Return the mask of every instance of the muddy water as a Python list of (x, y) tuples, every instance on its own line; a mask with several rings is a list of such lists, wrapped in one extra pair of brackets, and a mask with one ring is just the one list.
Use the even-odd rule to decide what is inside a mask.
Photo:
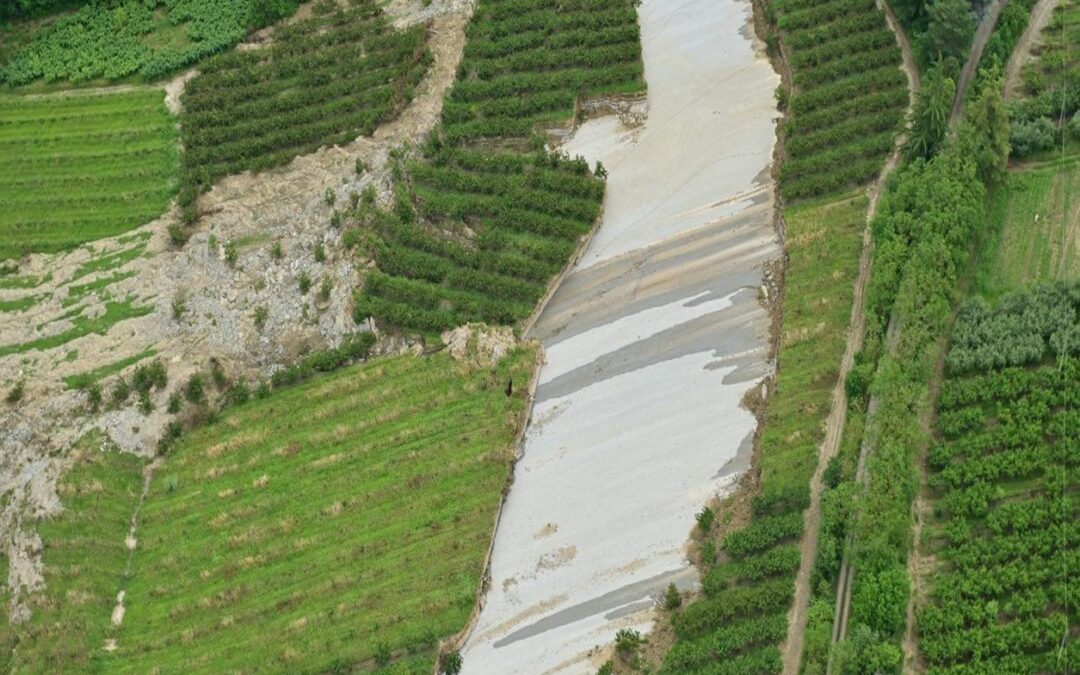
[(531, 331), (548, 352), (514, 484), (496, 535), (487, 601), (463, 653), (466, 673), (593, 673), (604, 657), (589, 652), (610, 642), (619, 627), (649, 628), (654, 600), (673, 582), (684, 589), (698, 582), (686, 555), (686, 541), (701, 505), (748, 469), (755, 419), (739, 402), (773, 368), (768, 358), (769, 317), (760, 300), (764, 265), (782, 254), (772, 226), (773, 188), (768, 172), (775, 136), (774, 90), (780, 82), (753, 37), (748, 0), (644, 0), (640, 12), (650, 112), (644, 128), (631, 130), (613, 116), (587, 122), (562, 148), (604, 163), (609, 175), (604, 218), (594, 239)]

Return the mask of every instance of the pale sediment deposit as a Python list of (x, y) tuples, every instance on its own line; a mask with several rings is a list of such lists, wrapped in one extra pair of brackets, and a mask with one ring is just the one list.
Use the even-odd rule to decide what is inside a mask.
[(775, 137), (774, 91), (780, 81), (753, 35), (751, 7), (747, 0), (644, 0), (640, 9), (649, 110), (645, 126), (630, 130), (615, 116), (588, 121), (561, 148), (603, 163), (609, 174), (604, 217), (591, 243), (533, 327), (529, 336), (543, 341), (547, 354), (513, 486), (498, 526), (485, 605), (463, 651), (465, 673), (594, 673), (602, 658), (594, 649), (609, 644), (618, 628), (649, 629), (655, 600), (671, 582), (686, 589), (698, 581), (686, 553), (695, 514), (708, 499), (729, 487), (749, 465), (756, 419), (740, 402), (769, 372), (769, 313), (764, 304), (763, 273), (767, 264), (782, 254), (773, 225), (773, 184), (769, 172)]

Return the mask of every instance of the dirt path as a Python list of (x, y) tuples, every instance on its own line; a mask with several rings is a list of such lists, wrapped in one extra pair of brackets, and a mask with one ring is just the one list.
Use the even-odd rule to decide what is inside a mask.
[(1028, 26), (1018, 42), (1004, 72), (1004, 95), (1007, 100), (1015, 98), (1019, 92), (1022, 85), (1022, 69), (1029, 61), (1035, 46), (1041, 42), (1041, 34), (1052, 18), (1054, 10), (1060, 0), (1040, 0), (1032, 11)]
[(961, 73), (956, 89), (956, 95), (950, 117), (950, 127), (954, 129), (963, 113), (966, 92), (977, 72), (985, 46), (992, 34), (1001, 12), (1009, 0), (994, 0), (994, 2), (986, 8), (985, 13), (979, 25), (966, 63)]
[[(817, 465), (810, 486), (811, 500), (805, 516), (804, 536), (800, 544), (800, 562), (792, 608), (789, 613), (788, 637), (783, 647), (783, 674), (797, 675), (800, 667), (810, 598), (812, 591), (810, 580), (817, 549), (821, 514), (821, 497), (823, 490), (823, 474), (828, 462), (838, 453), (845, 426), (848, 407), (845, 385), (845, 380), (853, 365), (854, 356), (862, 346), (865, 329), (865, 291), (870, 275), (873, 247), (870, 225), (876, 214), (880, 198), (886, 179), (899, 164), (901, 149), (905, 139), (899, 137), (876, 182), (871, 187), (858, 274), (852, 306), (851, 325), (836, 385), (832, 395), (831, 411), (826, 423), (826, 436), (819, 450)], [(884, 11), (889, 27), (895, 34), (903, 56), (903, 69), (908, 78), (909, 90), (909, 112), (920, 82), (919, 74), (908, 39), (886, 2), (879, 0), (877, 4)]]

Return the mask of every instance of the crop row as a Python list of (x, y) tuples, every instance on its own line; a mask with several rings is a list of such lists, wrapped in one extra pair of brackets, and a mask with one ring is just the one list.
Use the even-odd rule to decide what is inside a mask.
[(0, 99), (0, 107), (8, 114), (0, 124), (0, 259), (30, 251), (59, 251), (101, 237), (115, 235), (152, 220), (164, 212), (176, 189), (178, 164), (175, 129), (160, 89), (71, 97), (86, 104), (87, 115), (80, 118), (67, 96), (48, 96), (34, 99), (7, 97)]
[(392, 30), (371, 3), (360, 3), (348, 9), (325, 9), (277, 34), (273, 43), (264, 49), (230, 53), (209, 61), (204, 74), (193, 80), (184, 95), (181, 134), (184, 145), (183, 174), (186, 185), (184, 207), (190, 204), (195, 189), (206, 188), (221, 176), (246, 170), (260, 170), (286, 161), (299, 154), (333, 142), (342, 142), (373, 131), (378, 124), (392, 117), (406, 104), (429, 63), (424, 26), (418, 26), (400, 33)]
[[(992, 669), (1003, 663), (1041, 663), (1041, 670), (1062, 672), (1069, 657), (1058, 650), (1070, 624), (1064, 609), (1079, 600), (1066, 581), (1080, 563), (1080, 502), (1074, 497), (1080, 478), (1080, 361), (1067, 357), (1053, 365), (1003, 369), (994, 358), (974, 364), (980, 374), (954, 377), (945, 383), (941, 398), (938, 431), (944, 438), (931, 454), (930, 478), (941, 541), (936, 555), (948, 565), (932, 582), (930, 603), (919, 612), (920, 649), (933, 670), (957, 667)], [(1060, 308), (1070, 289), (1059, 285), (1019, 293), (992, 310), (980, 304), (966, 306), (954, 330), (954, 349), (970, 349), (973, 334), (986, 354), (1006, 353), (1016, 337), (1004, 331), (978, 329), (997, 327), (1008, 317), (1018, 320), (1028, 312), (1037, 332), (1055, 319), (1038, 320), (1049, 306)], [(1071, 313), (1056, 312), (1057, 320), (1069, 322)], [(1044, 353), (1040, 348), (1038, 356), (1025, 362), (1037, 364)]]
[[(752, 497), (749, 523), (717, 540), (707, 536), (702, 548), (704, 598), (690, 605), (673, 619), (678, 639), (664, 661), (665, 672), (680, 673), (719, 672), (746, 673), (780, 672), (779, 645), (787, 635), (787, 617), (796, 574), (801, 561), (799, 541), (805, 527), (804, 511), (810, 501), (809, 487), (837, 379), (835, 364), (841, 359), (851, 315), (851, 304), (865, 218), (866, 200), (857, 198), (835, 204), (787, 208), (789, 266), (786, 272), (787, 290), (783, 320), (785, 333), (814, 332), (814, 340), (781, 340), (776, 380), (771, 385), (756, 455), (760, 478), (756, 494)], [(777, 601), (764, 608), (744, 604), (743, 597), (757, 594)], [(742, 661), (742, 653), (774, 656), (762, 661)], [(725, 614), (719, 608), (696, 610), (697, 604), (732, 608)], [(822, 296), (834, 299), (826, 309), (817, 302)], [(709, 561), (714, 544), (720, 556), (716, 563)]]
[(883, 15), (872, 0), (830, 0), (816, 3), (799, 0), (776, 0), (772, 5), (777, 30), (793, 71), (794, 90), (788, 103), (792, 115), (782, 128), (789, 159), (782, 168), (779, 187), (784, 198), (795, 200), (840, 192), (865, 183), (875, 177), (893, 145), (907, 100), (904, 74), (900, 70), (900, 51)]
[(479, 3), (467, 30), (468, 40), (456, 83), (446, 97), (441, 126), (435, 130), (420, 159), (402, 166), (394, 215), (376, 226), (380, 240), (371, 250), (379, 272), (369, 276), (355, 307), (357, 321), (370, 316), (405, 328), (433, 332), (474, 320), (506, 324), (525, 319), (599, 215), (604, 183), (592, 175), (586, 162), (545, 152), (537, 140), (546, 125), (563, 124), (572, 117), (579, 97), (601, 91), (626, 91), (640, 88), (642, 70), (636, 13), (630, 0), (575, 2), (548, 0), (485, 0)]

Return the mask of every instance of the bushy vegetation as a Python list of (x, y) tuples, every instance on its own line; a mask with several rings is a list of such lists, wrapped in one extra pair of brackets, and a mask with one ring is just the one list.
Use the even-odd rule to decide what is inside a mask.
[(456, 83), (446, 98), (441, 126), (434, 131), (420, 159), (402, 168), (393, 214), (376, 214), (373, 224), (381, 236), (373, 252), (379, 270), (369, 275), (355, 306), (357, 321), (370, 316), (414, 330), (437, 331), (474, 320), (507, 325), (526, 317), (599, 215), (604, 186), (584, 162), (545, 152), (542, 130), (572, 120), (579, 97), (643, 89), (637, 19), (633, 1), (481, 0), (467, 31), (468, 40)]
[(723, 672), (728, 673), (779, 672), (779, 645), (785, 637), (795, 575), (800, 561), (798, 542), (803, 530), (803, 510), (809, 502), (809, 483), (815, 467), (840, 363), (845, 348), (867, 205), (865, 198), (855, 197), (832, 204), (809, 204), (786, 210), (789, 262), (777, 380), (768, 400), (757, 459), (761, 470), (759, 492), (754, 498), (752, 519), (746, 527), (729, 533), (719, 542), (722, 558), (705, 573), (702, 584), (705, 595), (674, 615), (673, 621), (678, 639), (664, 661), (665, 673)]
[(901, 55), (894, 36), (873, 0), (776, 0), (769, 4), (778, 33), (793, 72), (794, 95), (790, 97), (790, 117), (782, 126), (788, 158), (780, 168), (780, 193), (789, 200), (842, 192), (875, 179), (894, 144), (908, 99), (907, 80), (900, 68)]
[(0, 97), (0, 259), (32, 251), (60, 251), (90, 240), (117, 235), (162, 215), (176, 190), (177, 162), (176, 131), (160, 90), (93, 95), (48, 96), (36, 98)]
[(952, 336), (947, 365), (952, 373), (975, 372), (1036, 364), (1051, 354), (1080, 355), (1080, 285), (1042, 286), (1006, 297), (1000, 306), (992, 309), (987, 302), (976, 296), (961, 308)]
[[(943, 564), (940, 572), (930, 578), (929, 602), (918, 613), (919, 645), (931, 672), (970, 673), (997, 672), (1066, 672), (1080, 662), (1076, 639), (1078, 594), (1070, 578), (1080, 566), (1080, 502), (1075, 498), (1080, 479), (1080, 360), (1063, 354), (1078, 352), (1063, 341), (1066, 329), (1080, 342), (1076, 318), (1080, 286), (1039, 288), (1007, 298), (998, 308), (990, 309), (978, 301), (968, 304), (957, 320), (948, 361), (954, 374), (944, 383), (939, 400), (937, 436), (928, 456), (929, 486), (934, 507), (924, 546)], [(1022, 328), (1016, 333), (1003, 330), (1006, 325)], [(1024, 330), (1026, 322), (1035, 322), (1035, 328)], [(1074, 633), (1066, 651), (1065, 636)]]
[(272, 45), (263, 49), (225, 53), (201, 66), (201, 74), (189, 83), (183, 96), (182, 128), (184, 189), (179, 202), (189, 220), (194, 217), (193, 204), (198, 191), (209, 187), (219, 177), (248, 170), (256, 171), (281, 164), (324, 145), (346, 143), (361, 135), (370, 134), (379, 124), (393, 117), (409, 102), (431, 59), (426, 49), (427, 34), (424, 25), (398, 32), (390, 28), (378, 3), (368, 0), (354, 0), (348, 8), (319, 3), (316, 14), (303, 21), (277, 29)]
[[(93, 80), (118, 80), (137, 76), (145, 80), (156, 80), (189, 66), (207, 56), (227, 49), (241, 40), (250, 29), (264, 26), (293, 13), (298, 5), (296, 0), (94, 0), (74, 13), (60, 18), (43, 28), (0, 69), (0, 83), (12, 86), (25, 85), (38, 80), (81, 82)], [(47, 5), (75, 4), (71, 2), (31, 2), (21, 0), (27, 14), (34, 13), (34, 5), (42, 9)]]
[(40, 16), (50, 13), (89, 3), (92, 0), (10, 0), (0, 5), (0, 21)]
[(929, 385), (951, 321), (955, 286), (967, 269), (975, 237), (984, 221), (986, 185), (1002, 175), (1007, 157), (1007, 125), (1001, 100), (1000, 79), (986, 77), (955, 138), (932, 159), (911, 161), (894, 179), (873, 225), (876, 247), (873, 274), (868, 289), (866, 362), (877, 365), (871, 390), (878, 404), (867, 423), (866, 440), (871, 449), (867, 456), (865, 486), (858, 487), (848, 556), (854, 570), (847, 650), (859, 649), (849, 657), (850, 672), (890, 671), (899, 667), (909, 592), (906, 563), (912, 543), (911, 504), (919, 486), (914, 465), (919, 449), (929, 442), (922, 423), (929, 407)]
[(1010, 111), (1014, 120), (1012, 140), (1015, 156), (1021, 158), (1039, 154), (1060, 146), (1062, 140), (1073, 141), (1080, 139), (1080, 127), (1077, 123), (1076, 113), (1080, 108), (1080, 58), (1075, 47), (1080, 41), (1080, 4), (1072, 0), (1068, 0), (1055, 8), (1053, 17), (1043, 32), (1037, 57), (1022, 70), (1025, 96), (1011, 104)]

